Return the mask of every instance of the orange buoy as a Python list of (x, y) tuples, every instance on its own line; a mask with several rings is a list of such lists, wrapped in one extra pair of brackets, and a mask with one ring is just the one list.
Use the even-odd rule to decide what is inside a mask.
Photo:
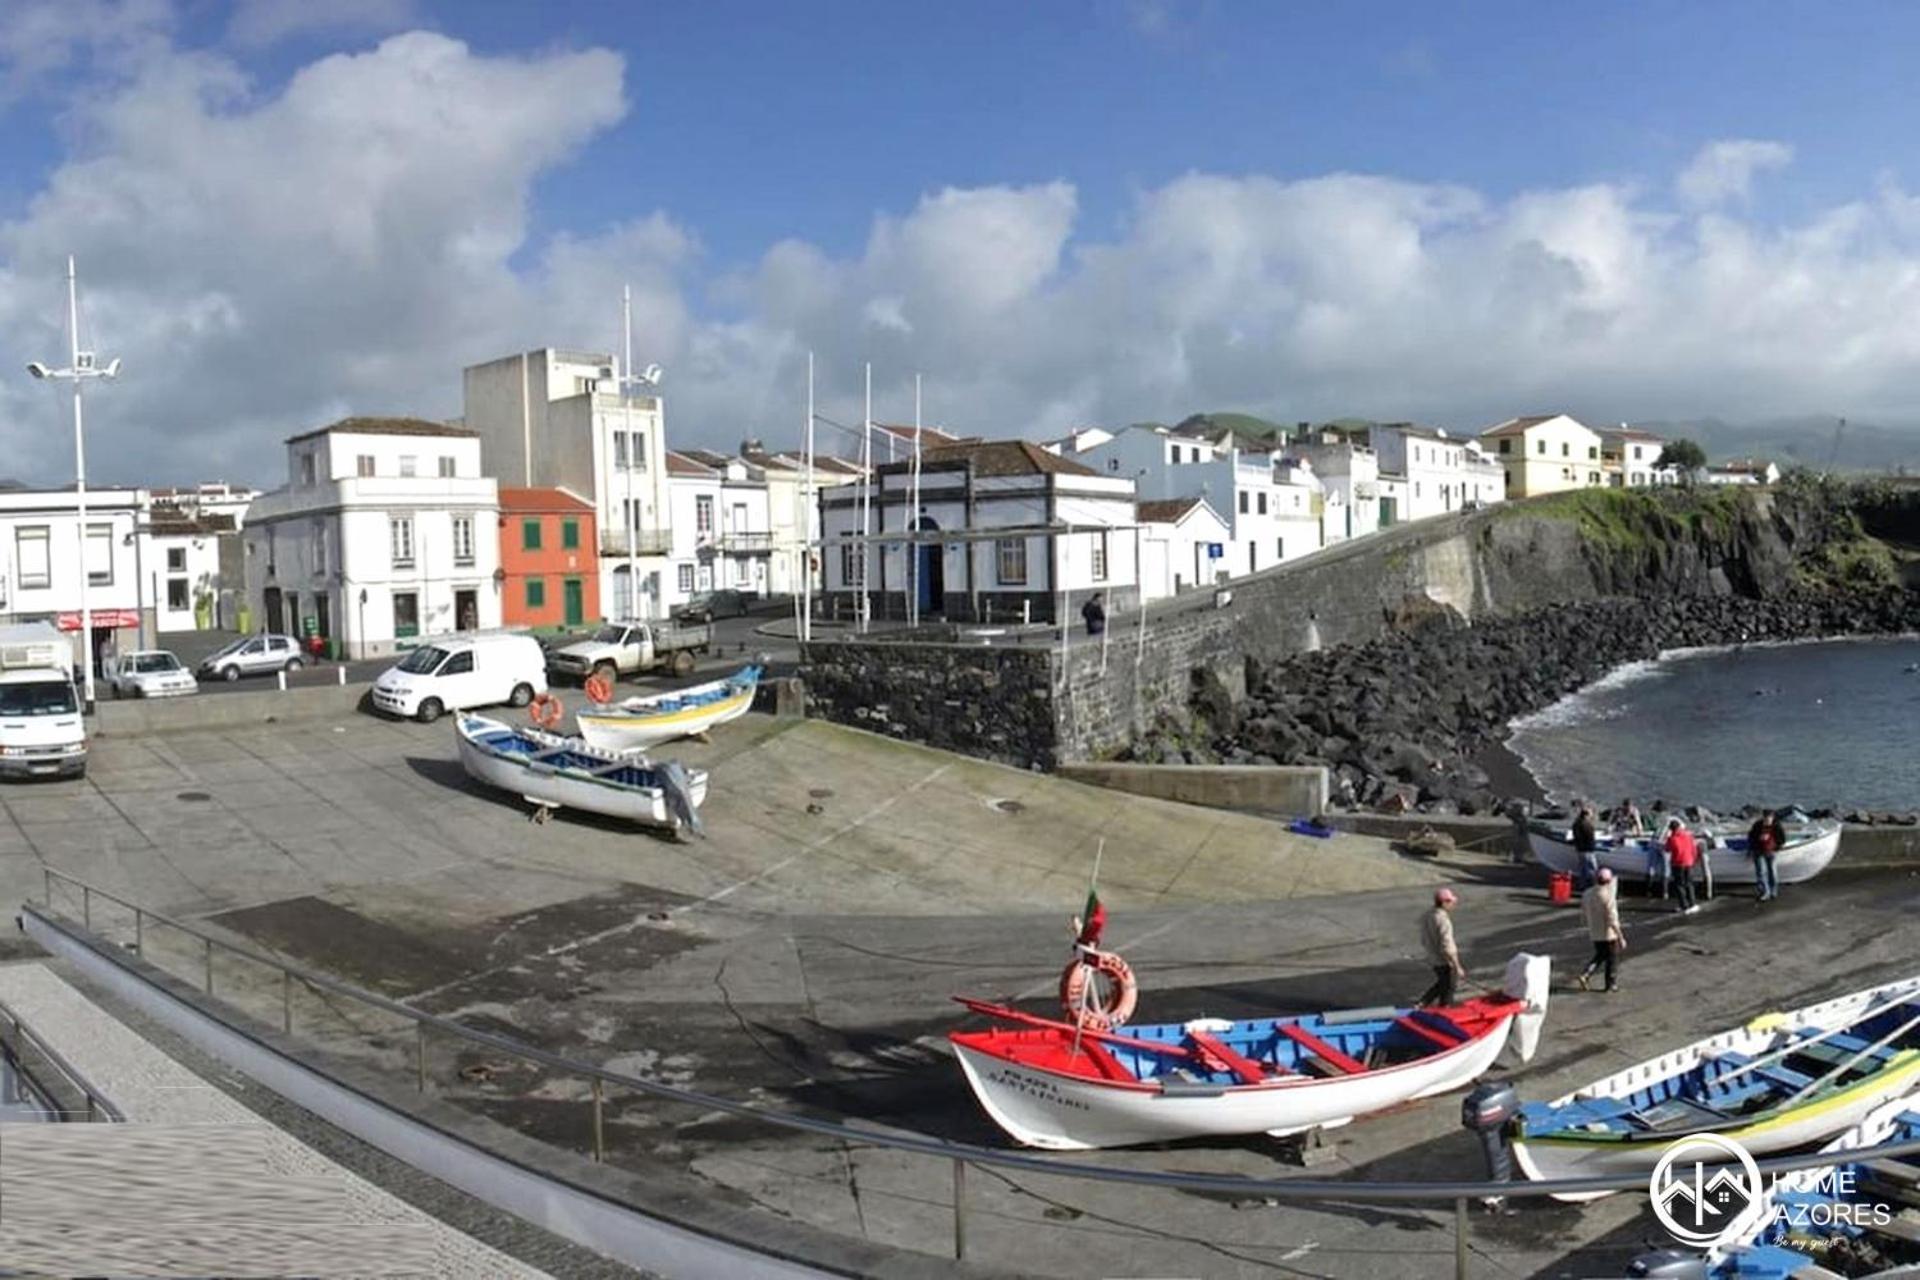
[(1076, 954), (1063, 971), (1060, 982), (1060, 1001), (1068, 1019), (1089, 1030), (1106, 1031), (1125, 1023), (1135, 1009), (1138, 993), (1137, 982), (1129, 965), (1118, 953), (1077, 946)]
[(586, 679), (584, 686), (585, 695), (595, 704), (604, 705), (612, 700), (613, 690), (612, 682), (605, 675), (595, 672)]
[(558, 726), (563, 718), (564, 708), (559, 700), (550, 694), (542, 693), (532, 700), (528, 708), (530, 718), (535, 725), (550, 730)]

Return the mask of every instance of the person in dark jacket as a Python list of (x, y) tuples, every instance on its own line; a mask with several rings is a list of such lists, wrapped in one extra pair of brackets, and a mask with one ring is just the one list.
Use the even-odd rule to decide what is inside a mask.
[(1599, 868), (1597, 853), (1597, 835), (1595, 815), (1592, 805), (1582, 802), (1571, 828), (1573, 846), (1579, 859), (1579, 870), (1577, 888), (1582, 891), (1596, 882)]
[(1081, 611), (1088, 636), (1099, 636), (1104, 632), (1106, 624), (1106, 613), (1100, 595), (1096, 594), (1088, 599)]
[(1776, 856), (1787, 840), (1784, 828), (1774, 811), (1765, 809), (1750, 829), (1748, 835), (1748, 853), (1753, 858), (1756, 878), (1757, 901), (1763, 903), (1778, 898), (1779, 888), (1776, 866)]

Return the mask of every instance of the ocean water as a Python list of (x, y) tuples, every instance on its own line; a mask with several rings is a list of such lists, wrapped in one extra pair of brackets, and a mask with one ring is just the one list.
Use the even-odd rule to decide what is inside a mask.
[(1629, 794), (1644, 807), (1654, 798), (1727, 810), (1749, 803), (1907, 811), (1920, 808), (1920, 639), (1830, 641), (1676, 652), (1619, 670), (1541, 712), (1514, 722), (1508, 743), (1543, 789), (1558, 802), (1586, 796), (1608, 807)]

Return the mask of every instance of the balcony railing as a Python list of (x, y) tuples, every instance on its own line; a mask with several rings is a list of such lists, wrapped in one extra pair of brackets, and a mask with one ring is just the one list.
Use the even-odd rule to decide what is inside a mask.
[(671, 529), (641, 529), (633, 531), (622, 529), (602, 529), (600, 537), (600, 549), (602, 555), (662, 555), (671, 552), (673, 539)]
[(722, 532), (717, 536), (716, 543), (722, 551), (733, 553), (771, 552), (773, 543), (772, 533), (764, 531), (756, 532)]

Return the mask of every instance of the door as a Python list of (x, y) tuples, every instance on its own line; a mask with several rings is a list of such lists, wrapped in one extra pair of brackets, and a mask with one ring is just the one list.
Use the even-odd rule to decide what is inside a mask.
[(264, 631), (276, 628), (282, 617), (282, 591), (276, 587), (265, 588), (262, 614), (258, 622), (259, 628)]
[(394, 623), (394, 634), (396, 638), (408, 638), (417, 637), (419, 633), (418, 597), (415, 592), (396, 592), (393, 597)]
[[(936, 542), (916, 545), (914, 549), (918, 608), (922, 615), (943, 613), (944, 607), (944, 557), (941, 545)], [(914, 522), (916, 531), (937, 531), (939, 527), (934, 518), (923, 516)]]
[(572, 628), (582, 626), (584, 619), (584, 600), (583, 585), (580, 579), (569, 578), (563, 581), (564, 622), (567, 627)]
[(483, 677), (476, 669), (477, 650), (469, 648), (452, 654), (441, 666), (433, 678), (433, 695), (440, 698), (444, 707), (450, 710), (478, 705), (490, 701), (480, 683)]
[(331, 640), (330, 596), (324, 593), (316, 596), (314, 604), (318, 636)]
[(478, 629), (479, 623), (477, 608), (477, 591), (473, 589), (461, 589), (454, 592), (456, 629), (460, 631), (472, 631)]
[(289, 591), (285, 595), (283, 624), (277, 629), (288, 636), (297, 636), (301, 634), (298, 606), (298, 592)]

